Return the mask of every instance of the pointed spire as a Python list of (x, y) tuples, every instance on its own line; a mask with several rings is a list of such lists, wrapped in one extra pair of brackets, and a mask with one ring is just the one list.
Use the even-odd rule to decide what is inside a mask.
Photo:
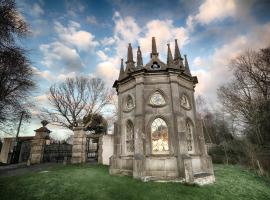
[(182, 62), (183, 58), (181, 56), (177, 41), (177, 39), (175, 39), (175, 49), (174, 60), (176, 61), (181, 60)]
[(185, 61), (185, 71), (184, 72), (189, 75), (191, 75), (188, 62), (187, 57), (188, 56), (184, 55)]
[(131, 43), (129, 43), (128, 46), (127, 60), (127, 62), (125, 63), (134, 62), (133, 59), (133, 55)]
[(152, 49), (151, 58), (154, 56), (155, 57), (159, 56), (158, 55), (156, 44), (156, 42), (155, 37), (152, 37)]
[(169, 65), (173, 63), (173, 59), (170, 47), (170, 46), (169, 42), (167, 45), (168, 47), (167, 60), (167, 65)]
[(126, 66), (125, 73), (127, 73), (131, 72), (135, 70), (135, 64), (134, 66), (135, 62), (133, 60), (133, 55), (131, 43), (129, 43), (128, 48), (127, 57)]
[(124, 76), (124, 68), (123, 57), (121, 60), (121, 64), (119, 76), (118, 80), (121, 80)]
[(138, 46), (137, 55), (137, 66), (138, 68), (143, 67), (143, 63), (142, 56), (140, 48), (140, 46)]

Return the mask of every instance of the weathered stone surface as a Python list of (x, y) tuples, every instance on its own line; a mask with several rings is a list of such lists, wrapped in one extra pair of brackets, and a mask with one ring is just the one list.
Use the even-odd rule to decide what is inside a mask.
[(76, 127), (74, 130), (73, 144), (72, 149), (72, 154), (71, 163), (85, 163), (86, 161), (86, 139), (85, 130), (84, 132), (83, 127)]
[[(194, 183), (194, 173), (209, 173), (209, 180), (213, 180), (210, 176), (214, 177), (211, 159), (206, 152), (201, 121), (197, 120), (196, 113), (194, 91), (195, 84), (197, 83), (197, 77), (192, 77), (189, 72), (188, 67), (183, 64), (180, 52), (176, 52), (177, 57), (172, 62), (171, 55), (167, 64), (163, 63), (158, 57), (156, 50), (151, 55), (151, 59), (146, 65), (134, 70), (122, 72), (121, 78), (113, 83), (118, 93), (118, 119), (114, 126), (114, 154), (110, 159), (110, 174), (132, 174), (133, 177), (142, 179), (183, 180), (190, 183)], [(154, 93), (159, 93), (164, 102), (160, 104), (153, 104), (152, 99)], [(160, 125), (155, 129), (151, 128), (153, 121), (158, 118), (162, 119), (165, 124)], [(167, 150), (159, 152), (153, 150), (153, 145), (159, 145), (158, 148), (165, 149), (165, 145)], [(207, 178), (196, 181), (207, 183)], [(133, 151), (129, 150), (132, 143)], [(164, 135), (164, 130), (169, 134)], [(133, 124), (131, 132), (130, 124)], [(179, 51), (178, 46), (175, 50)], [(149, 179), (144, 177), (151, 177)]]
[(42, 162), (43, 160), (44, 147), (46, 143), (46, 138), (49, 138), (49, 135), (51, 131), (45, 127), (42, 127), (36, 130), (35, 129), (36, 133), (31, 143), (30, 161), (31, 164), (38, 164)]

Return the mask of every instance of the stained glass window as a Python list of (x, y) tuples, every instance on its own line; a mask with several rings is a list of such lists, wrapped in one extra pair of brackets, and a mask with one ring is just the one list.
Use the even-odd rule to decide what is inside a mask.
[(134, 129), (133, 125), (131, 121), (127, 121), (126, 128), (126, 150), (129, 154), (130, 153), (134, 152)]
[(181, 102), (181, 106), (183, 106), (185, 108), (190, 109), (191, 108), (190, 103), (186, 95), (182, 95)]
[(152, 146), (152, 152), (155, 153), (159, 154), (160, 153), (167, 153), (169, 149), (168, 140), (168, 128), (166, 123), (163, 119), (159, 118), (157, 118), (152, 122), (151, 126), (151, 130)]
[(127, 109), (130, 109), (134, 107), (132, 106), (134, 106), (132, 97), (129, 95), (128, 94), (126, 103)]
[(193, 131), (192, 126), (188, 121), (186, 124), (186, 129), (187, 137), (186, 135), (187, 139), (187, 148), (188, 152), (192, 152), (193, 150)]
[(150, 103), (153, 105), (164, 105), (165, 104), (165, 100), (163, 96), (158, 92), (156, 92), (151, 96), (150, 101)]

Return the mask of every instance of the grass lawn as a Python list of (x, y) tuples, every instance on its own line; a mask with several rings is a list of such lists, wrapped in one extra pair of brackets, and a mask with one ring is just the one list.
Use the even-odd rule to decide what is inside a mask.
[(108, 173), (108, 167), (96, 165), (70, 165), (64, 166), (60, 166), (52, 167), (47, 169), (48, 172), (32, 172), (19, 176), (4, 177), (0, 178), (0, 200), (30, 200), (34, 199), (63, 200), (72, 199), (76, 200), (85, 199), (90, 200), (99, 199), (132, 200), (168, 199), (177, 200), (175, 199), (188, 200), (213, 200), (217, 199), (248, 200), (270, 200), (270, 183), (250, 172), (242, 169), (236, 166), (215, 165), (216, 184), (199, 187), (200, 186), (190, 186), (179, 183), (161, 183), (149, 182), (145, 183), (135, 180), (130, 177), (124, 177), (110, 176)]

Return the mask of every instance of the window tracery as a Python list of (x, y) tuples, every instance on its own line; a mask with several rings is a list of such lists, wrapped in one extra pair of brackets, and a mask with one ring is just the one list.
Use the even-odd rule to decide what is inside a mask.
[(186, 132), (187, 136), (186, 134), (187, 140), (187, 148), (188, 152), (193, 152), (193, 128), (190, 122), (187, 122), (186, 125)]
[(150, 104), (158, 106), (164, 105), (166, 103), (164, 98), (158, 91), (156, 92), (151, 96), (150, 100)]
[(169, 151), (168, 136), (168, 127), (166, 123), (163, 119), (159, 118), (157, 118), (152, 122), (151, 126), (151, 130), (152, 148), (152, 152), (157, 154), (162, 153), (166, 153)]
[(133, 123), (129, 120), (128, 119), (126, 126), (126, 151), (129, 153), (133, 153), (134, 151), (134, 128)]

